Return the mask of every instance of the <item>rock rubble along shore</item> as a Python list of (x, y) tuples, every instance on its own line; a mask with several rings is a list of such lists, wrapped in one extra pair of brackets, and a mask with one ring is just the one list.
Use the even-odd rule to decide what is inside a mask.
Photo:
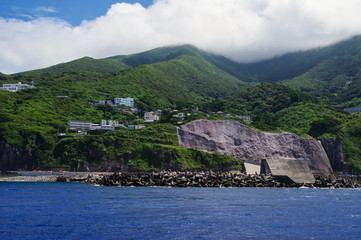
[(307, 187), (328, 188), (332, 187), (337, 188), (359, 188), (361, 185), (361, 177), (345, 176), (339, 176), (335, 177), (327, 176), (315, 176), (316, 180), (314, 184), (296, 184), (296, 183), (280, 181), (271, 175), (247, 175), (243, 173), (227, 173), (203, 172), (199, 173), (187, 172), (174, 172), (162, 171), (164, 172), (150, 173), (115, 173), (95, 178), (89, 178), (87, 181), (92, 184), (107, 186), (155, 186), (178, 187), (299, 187), (303, 186)]

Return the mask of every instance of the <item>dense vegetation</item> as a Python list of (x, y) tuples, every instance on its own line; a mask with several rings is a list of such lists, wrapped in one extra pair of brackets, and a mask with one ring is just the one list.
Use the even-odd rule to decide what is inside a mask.
[[(261, 130), (274, 132), (289, 131), (302, 136), (320, 138), (337, 138), (342, 141), (347, 159), (353, 169), (361, 171), (361, 138), (359, 132), (361, 128), (361, 118), (357, 114), (352, 116), (339, 109), (346, 106), (358, 106), (361, 102), (360, 52), (361, 40), (359, 36), (349, 40), (329, 47), (291, 54), (254, 64), (239, 64), (225, 58), (207, 53), (188, 45), (178, 47), (160, 48), (139, 54), (97, 60), (88, 57), (48, 68), (8, 76), (0, 73), (0, 84), (20, 81), (26, 83), (34, 80), (36, 88), (13, 93), (0, 90), (0, 139), (12, 145), (34, 148), (37, 161), (41, 165), (70, 167), (76, 169), (85, 157), (89, 160), (91, 149), (99, 153), (88, 164), (98, 164), (105, 159), (114, 159), (137, 169), (158, 169), (163, 163), (159, 162), (160, 157), (153, 154), (164, 152), (174, 156), (172, 163), (191, 168), (206, 167), (223, 162), (233, 162), (237, 166), (242, 164), (231, 158), (178, 148), (176, 141), (175, 128), (171, 124), (180, 124), (179, 120), (169, 108), (176, 108), (180, 111), (195, 105), (200, 107), (200, 112), (189, 111), (183, 123), (201, 118), (212, 119), (230, 119), (243, 122), (236, 115), (245, 115), (253, 117), (250, 126)], [(87, 120), (97, 124), (103, 119), (115, 119), (126, 125), (141, 123), (144, 111), (163, 109), (162, 124), (135, 131), (125, 129), (104, 134), (62, 139), (57, 138), (59, 133), (68, 132), (66, 123), (70, 119)], [(91, 100), (104, 100), (128, 96), (134, 98), (137, 106), (141, 111), (137, 114), (127, 114), (108, 105), (92, 105)], [(226, 117), (221, 112), (231, 114)]]
[(360, 66), (361, 62), (361, 37), (359, 36), (344, 42), (325, 48), (318, 50), (325, 56), (317, 64), (313, 64), (312, 68), (287, 80), (283, 81), (283, 83), (294, 88), (296, 88), (304, 92), (307, 92), (322, 99), (325, 99), (334, 106), (341, 107), (348, 107), (359, 106), (361, 103), (360, 99), (361, 95), (361, 81), (360, 83), (361, 70)]
[(122, 129), (118, 131), (109, 132), (100, 136), (87, 136), (80, 138), (67, 138), (62, 140), (55, 146), (54, 151), (54, 166), (69, 166), (75, 170), (87, 158), (89, 164), (99, 164), (105, 160), (117, 160), (133, 169), (144, 170), (158, 170), (165, 165), (178, 165), (180, 170), (181, 168), (196, 169), (208, 169), (215, 166), (220, 168), (232, 166), (235, 169), (242, 169), (243, 165), (242, 161), (228, 156), (206, 153), (191, 149), (183, 149), (178, 147), (178, 141), (176, 131), (176, 127), (170, 124), (157, 124), (147, 128), (135, 130)]

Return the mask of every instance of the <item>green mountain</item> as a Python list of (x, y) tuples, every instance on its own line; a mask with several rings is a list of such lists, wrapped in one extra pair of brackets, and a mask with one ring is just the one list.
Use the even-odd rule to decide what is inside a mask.
[(327, 53), (327, 57), (326, 57), (307, 71), (294, 77), (284, 81), (282, 83), (292, 87), (332, 101), (334, 105), (341, 107), (357, 106), (361, 104), (361, 37), (359, 36), (321, 50)]
[(63, 95), (93, 99), (110, 99), (118, 96), (131, 96), (140, 102), (151, 107), (162, 106), (172, 106), (180, 102), (193, 102), (198, 103), (209, 98), (218, 98), (230, 95), (247, 86), (248, 84), (219, 68), (209, 60), (208, 54), (188, 45), (184, 46), (161, 48), (138, 54), (126, 56), (121, 56), (96, 60), (88, 57), (70, 62), (39, 70), (16, 74), (12, 76), (14, 80), (26, 82), (33, 80), (38, 88), (46, 88), (47, 95)]
[[(78, 144), (85, 142), (101, 148), (89, 148), (89, 151), (100, 151), (106, 155), (89, 159), (90, 163), (98, 164), (108, 156), (114, 156), (123, 163), (128, 163), (129, 156), (133, 156), (133, 167), (140, 169), (151, 169), (159, 166), (158, 162), (154, 167), (154, 157), (150, 152), (164, 151), (176, 156), (174, 160), (183, 166), (193, 167), (202, 166), (208, 162), (225, 161), (224, 157), (219, 157), (188, 150), (177, 149), (177, 144), (167, 143), (148, 137), (135, 141), (136, 132), (122, 130), (118, 133), (128, 142), (122, 143), (116, 151), (111, 141), (115, 137), (111, 134), (107, 137), (99, 136), (83, 137), (60, 140), (57, 135), (62, 132), (68, 132), (66, 122), (71, 119), (86, 120), (97, 124), (103, 119), (114, 119), (126, 124), (130, 123), (135, 124), (139, 123), (139, 118), (143, 118), (143, 113), (135, 114), (128, 114), (107, 105), (92, 105), (91, 100), (107, 100), (116, 97), (134, 97), (137, 106), (141, 111), (154, 110), (158, 108), (165, 109), (169, 107), (181, 107), (187, 104), (195, 104), (199, 105), (205, 102), (228, 97), (249, 85), (214, 65), (205, 57), (207, 54), (191, 46), (186, 46), (159, 48), (143, 53), (126, 56), (120, 56), (98, 60), (86, 57), (67, 63), (56, 65), (48, 68), (11, 75), (0, 75), (0, 83), (35, 82), (35, 88), (14, 92), (0, 91), (0, 148), (5, 143), (25, 149), (32, 149), (34, 158), (39, 165), (69, 167), (76, 168), (78, 163), (82, 158), (81, 152), (84, 146)], [(190, 162), (194, 154), (200, 162)], [(176, 137), (174, 125), (170, 132)], [(162, 131), (167, 128), (159, 127), (157, 131)]]
[[(116, 97), (133, 97), (138, 108), (143, 111), (172, 108), (183, 109), (184, 106), (198, 105), (203, 113), (194, 113), (184, 121), (201, 118), (216, 119), (225, 119), (223, 115), (207, 115), (208, 111), (216, 112), (221, 111), (233, 114), (250, 115), (252, 119), (251, 126), (261, 130), (274, 132), (287, 131), (309, 137), (340, 139), (344, 145), (345, 153), (353, 168), (361, 171), (361, 138), (354, 134), (361, 125), (361, 119), (356, 115), (352, 116), (333, 107), (352, 106), (361, 103), (361, 87), (359, 75), (360, 37), (356, 37), (350, 40), (325, 48), (289, 54), (269, 60), (250, 64), (240, 64), (223, 57), (208, 53), (189, 45), (158, 48), (142, 53), (125, 56), (116, 56), (104, 59), (93, 59), (88, 57), (42, 69), (11, 75), (0, 74), (0, 83), (20, 82), (27, 83), (34, 80), (35, 88), (13, 93), (0, 90), (0, 141), (15, 146), (34, 149), (34, 156), (40, 165), (70, 167), (75, 168), (82, 160), (82, 149), (88, 152), (99, 151), (106, 155), (100, 155), (92, 160), (91, 153), (87, 159), (97, 165), (109, 155), (126, 162), (133, 157), (137, 159), (137, 169), (154, 169), (155, 165), (159, 167), (159, 161), (154, 165), (154, 155), (160, 149), (167, 150), (169, 154), (177, 154), (175, 161), (187, 165), (184, 161), (195, 154), (202, 159), (210, 159), (214, 157), (179, 149), (176, 143), (163, 143), (161, 136), (155, 143), (148, 137), (152, 134), (157, 135), (157, 131), (168, 131), (174, 137), (175, 128), (160, 127), (150, 133), (144, 131), (145, 135), (141, 137), (130, 131), (122, 131), (99, 136), (91, 136), (59, 140), (58, 133), (68, 131), (66, 124), (69, 119), (87, 120), (97, 124), (103, 119), (114, 119), (126, 124), (138, 124), (142, 114), (128, 114), (106, 105), (94, 106), (91, 100), (107, 100)], [(161, 120), (166, 124), (178, 122), (171, 112), (164, 111), (164, 116)], [(115, 149), (112, 141), (118, 139), (119, 149)], [(199, 166), (194, 161), (190, 166)], [(97, 148), (87, 147), (89, 144)]]
[[(67, 94), (68, 89), (58, 85), (56, 81), (59, 77), (62, 83), (62, 76), (86, 81), (90, 88), (89, 90), (83, 89), (79, 86), (74, 86), (74, 81), (71, 81), (74, 88), (72, 92), (77, 89), (88, 97), (112, 97), (119, 92), (134, 96), (139, 99), (151, 95), (157, 99), (156, 104), (164, 105), (190, 101), (202, 101), (208, 97), (218, 97), (231, 95), (250, 84), (259, 83), (268, 81), (281, 83), (323, 99), (333, 106), (344, 107), (361, 105), (361, 75), (360, 71), (361, 55), (361, 35), (327, 47), (287, 54), (283, 56), (255, 63), (243, 64), (237, 63), (224, 57), (208, 53), (189, 45), (158, 48), (146, 52), (124, 56), (116, 56), (104, 59), (94, 59), (87, 57), (48, 68), (14, 75), (15, 80), (25, 80), (35, 79), (38, 85), (51, 86), (62, 94)], [(103, 83), (99, 86), (98, 82), (100, 78)], [(87, 78), (83, 80), (81, 75)]]
[(278, 82), (311, 94), (325, 100), (331, 105), (340, 107), (357, 106), (361, 104), (361, 36), (356, 36), (351, 39), (326, 47), (300, 52), (292, 53), (288, 54), (268, 60), (249, 64), (228, 64), (224, 67), (219, 64), (215, 64), (222, 69), (247, 82), (266, 82), (264, 81)]

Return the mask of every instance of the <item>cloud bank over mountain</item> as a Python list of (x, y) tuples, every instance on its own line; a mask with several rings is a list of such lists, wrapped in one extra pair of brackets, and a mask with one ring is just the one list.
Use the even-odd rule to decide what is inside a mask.
[[(0, 72), (11, 73), (44, 67), (86, 56), (101, 58), (116, 55), (135, 53), (166, 45), (191, 44), (204, 50), (223, 55), (239, 62), (250, 62), (273, 57), (292, 51), (304, 50), (327, 45), (361, 33), (361, 16), (358, 11), (361, 7), (361, 0), (253, 0), (156, 0), (154, 4), (146, 8), (139, 4), (118, 3), (111, 6), (106, 14), (91, 21), (84, 21), (78, 26), (73, 26), (61, 19), (53, 18), (37, 18), (28, 21), (0, 18)], [(52, 10), (51, 7), (44, 6), (42, 9)]]

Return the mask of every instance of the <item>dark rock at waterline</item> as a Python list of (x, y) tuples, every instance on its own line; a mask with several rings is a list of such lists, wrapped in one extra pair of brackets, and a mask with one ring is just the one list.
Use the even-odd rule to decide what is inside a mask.
[(37, 163), (34, 156), (34, 150), (31, 148), (23, 148), (9, 144), (4, 142), (0, 142), (0, 170), (3, 171), (9, 171), (26, 170), (30, 171), (37, 168)]
[(357, 188), (361, 186), (361, 178), (350, 176), (337, 176), (335, 177), (318, 175), (314, 184), (302, 184), (291, 182), (286, 182), (278, 180), (271, 175), (247, 175), (243, 173), (195, 172), (177, 172), (161, 171), (163, 172), (151, 173), (114, 173), (109, 175), (105, 175), (97, 178), (90, 178), (86, 180), (92, 184), (96, 184), (106, 186), (155, 186), (178, 187), (303, 187), (301, 186), (309, 187), (328, 188), (332, 187), (337, 188)]

